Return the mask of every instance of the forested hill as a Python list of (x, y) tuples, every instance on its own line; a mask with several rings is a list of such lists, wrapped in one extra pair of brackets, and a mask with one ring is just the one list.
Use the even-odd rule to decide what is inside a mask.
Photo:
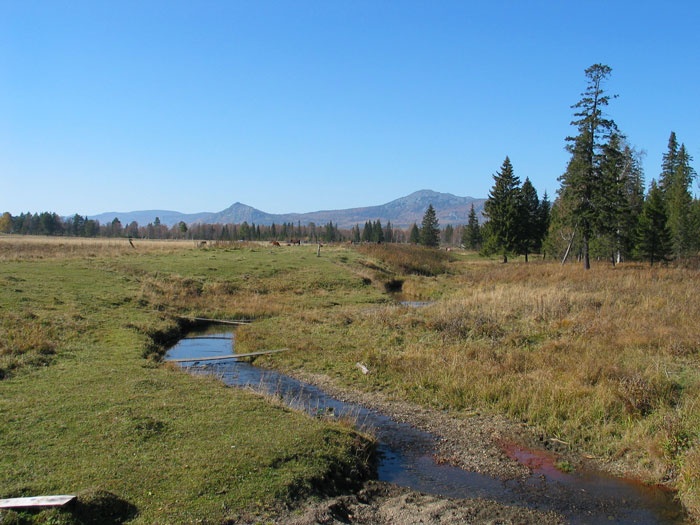
[(406, 228), (415, 223), (419, 225), (427, 208), (431, 203), (441, 226), (467, 224), (472, 203), (476, 212), (480, 216), (485, 200), (459, 196), (427, 190), (422, 190), (382, 205), (341, 210), (326, 210), (304, 213), (270, 214), (238, 202), (219, 212), (205, 212), (193, 214), (185, 214), (174, 211), (156, 210), (125, 212), (110, 212), (88, 217), (103, 224), (111, 222), (116, 218), (124, 225), (135, 221), (140, 225), (152, 223), (158, 218), (160, 223), (169, 227), (179, 223), (240, 224), (246, 222), (250, 224), (265, 225), (300, 222), (305, 225), (311, 222), (321, 225), (331, 222), (339, 228), (350, 228), (356, 225), (362, 226), (365, 222), (379, 220), (384, 224), (389, 222), (396, 227)]

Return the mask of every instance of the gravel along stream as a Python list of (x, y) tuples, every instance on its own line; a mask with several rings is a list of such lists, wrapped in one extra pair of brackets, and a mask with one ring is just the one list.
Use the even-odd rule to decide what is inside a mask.
[[(686, 523), (685, 515), (671, 492), (595, 472), (565, 473), (556, 469), (554, 461), (547, 453), (523, 447), (511, 442), (500, 444), (500, 450), (494, 452), (491, 426), (486, 430), (460, 427), (452, 434), (467, 433), (472, 437), (466, 446), (460, 436), (450, 439), (444, 414), (421, 409), (398, 409), (367, 401), (366, 393), (348, 401), (347, 396), (332, 395), (318, 386), (272, 371), (234, 360), (197, 361), (202, 358), (232, 355), (234, 346), (234, 334), (229, 332), (196, 335), (183, 339), (166, 353), (165, 359), (193, 359), (179, 364), (189, 372), (215, 374), (227, 384), (278, 396), (291, 406), (319, 417), (350, 417), (361, 428), (370, 431), (378, 441), (378, 479), (431, 499), (483, 501), (483, 506), (496, 505), (500, 508), (520, 508), (525, 515), (513, 517), (513, 522), (534, 522), (538, 519), (524, 519), (532, 511), (560, 517), (549, 521), (579, 524), (604, 523), (668, 524)], [(425, 519), (420, 523), (452, 523), (438, 518), (432, 521)], [(476, 425), (493, 425), (475, 420)], [(282, 520), (277, 523), (298, 523)], [(398, 496), (392, 493), (394, 503)], [(453, 522), (459, 523), (463, 516)]]

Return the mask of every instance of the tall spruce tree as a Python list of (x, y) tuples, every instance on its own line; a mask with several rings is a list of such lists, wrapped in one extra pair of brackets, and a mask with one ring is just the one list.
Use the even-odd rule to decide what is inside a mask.
[(463, 229), (462, 244), (465, 248), (477, 251), (481, 249), (482, 242), (481, 229), (473, 203), (472, 202), (468, 218), (468, 225)]
[(379, 243), (383, 243), (385, 241), (385, 237), (383, 229), (379, 220), (372, 224), (372, 238), (373, 242)]
[(541, 244), (540, 221), (540, 202), (536, 190), (529, 179), (530, 178), (526, 178), (520, 190), (520, 228), (519, 237), (517, 241), (518, 249), (518, 253), (523, 254), (527, 263), (529, 259), (529, 254), (538, 250)]
[(423, 217), (420, 232), (420, 244), (427, 247), (439, 247), (440, 235), (439, 223), (434, 208), (430, 203)]
[(517, 252), (519, 247), (518, 242), (520, 238), (520, 224), (522, 212), (520, 185), (519, 178), (515, 176), (510, 159), (507, 155), (500, 169), (494, 176), (494, 184), (484, 205), (484, 214), (488, 219), (488, 235), (484, 240), (484, 252), (488, 254), (493, 253), (500, 253), (503, 258), (503, 263), (507, 263), (509, 254)]
[(603, 145), (600, 166), (600, 182), (602, 190), (597, 207), (597, 245), (602, 255), (609, 256), (614, 265), (630, 255), (634, 240), (634, 234), (643, 201), (643, 174), (636, 154), (632, 148), (626, 144), (623, 137), (617, 133), (612, 133), (607, 143)]
[(696, 175), (691, 165), (692, 158), (688, 153), (683, 143), (678, 150), (673, 174), (671, 180), (667, 182), (665, 196), (668, 218), (668, 225), (671, 235), (674, 256), (678, 258), (688, 256), (696, 246), (695, 238), (697, 234), (693, 225), (693, 199), (690, 193), (690, 187)]
[(362, 233), (362, 241), (365, 242), (372, 242), (373, 240), (373, 226), (371, 221), (366, 221)]
[(637, 232), (637, 243), (636, 248), (638, 256), (648, 259), (652, 267), (655, 262), (666, 260), (671, 251), (672, 246), (670, 232), (667, 225), (668, 219), (664, 202), (664, 192), (653, 179), (650, 189), (642, 209)]
[(603, 224), (601, 212), (602, 202), (607, 190), (601, 171), (601, 162), (604, 157), (603, 148), (613, 133), (617, 133), (617, 127), (614, 121), (605, 117), (603, 111), (608, 106), (611, 96), (604, 93), (603, 84), (613, 70), (609, 66), (601, 64), (594, 64), (585, 70), (588, 84), (579, 101), (573, 106), (575, 119), (570, 123), (578, 129), (578, 135), (567, 138), (567, 149), (571, 155), (566, 172), (559, 178), (561, 185), (558, 198), (568, 201), (566, 206), (561, 208), (571, 212), (568, 222), (581, 233), (583, 265), (585, 269), (590, 269), (590, 243), (592, 236), (602, 228)]
[(636, 240), (636, 233), (644, 204), (645, 197), (644, 192), (645, 182), (641, 159), (642, 154), (626, 144), (623, 153), (626, 160), (623, 183), (623, 192), (625, 199), (625, 208), (626, 214), (621, 218), (619, 226), (620, 251), (621, 259), (633, 256), (634, 247)]
[(662, 157), (662, 168), (659, 180), (658, 185), (663, 194), (666, 194), (673, 180), (678, 164), (678, 150), (679, 146), (675, 132), (671, 131), (668, 142), (667, 150)]
[(546, 189), (541, 200), (538, 212), (538, 224), (539, 242), (538, 249), (542, 252), (543, 260), (545, 255), (545, 241), (547, 237), (551, 220), (551, 205)]

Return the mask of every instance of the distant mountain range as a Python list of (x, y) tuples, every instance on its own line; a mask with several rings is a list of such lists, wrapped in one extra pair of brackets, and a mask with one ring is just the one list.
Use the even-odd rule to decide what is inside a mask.
[(383, 225), (390, 221), (394, 227), (407, 228), (414, 224), (420, 224), (427, 208), (431, 203), (435, 210), (440, 226), (450, 224), (454, 226), (466, 224), (472, 203), (480, 220), (485, 200), (426, 190), (422, 190), (382, 205), (340, 210), (326, 210), (304, 213), (270, 214), (238, 202), (219, 212), (205, 212), (190, 214), (164, 210), (153, 210), (126, 212), (109, 212), (88, 217), (103, 224), (111, 222), (116, 218), (125, 226), (135, 221), (141, 226), (152, 223), (158, 218), (161, 223), (170, 227), (181, 222), (188, 224), (200, 223), (219, 224), (240, 224), (244, 222), (249, 224), (264, 225), (301, 222), (304, 226), (311, 222), (321, 226), (331, 222), (341, 228), (350, 228), (357, 224), (361, 227), (368, 221), (380, 221)]

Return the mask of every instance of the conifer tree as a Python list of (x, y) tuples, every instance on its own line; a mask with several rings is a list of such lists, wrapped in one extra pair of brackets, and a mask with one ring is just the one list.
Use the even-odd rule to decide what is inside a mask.
[(381, 225), (381, 223), (378, 219), (372, 226), (372, 238), (373, 242), (379, 243), (383, 243), (385, 241), (384, 232)]
[(668, 220), (664, 203), (664, 192), (652, 179), (650, 190), (644, 203), (637, 232), (637, 254), (641, 257), (648, 259), (652, 267), (655, 262), (664, 260), (671, 251), (671, 237), (667, 224)]
[(678, 150), (679, 146), (677, 140), (675, 132), (671, 131), (668, 142), (667, 150), (662, 157), (662, 170), (659, 179), (658, 185), (663, 194), (665, 195), (670, 187), (678, 165)]
[(623, 152), (626, 162), (626, 169), (624, 173), (623, 188), (623, 193), (625, 197), (625, 208), (626, 214), (620, 222), (620, 236), (621, 255), (624, 257), (630, 257), (633, 252), (638, 224), (642, 211), (645, 199), (644, 192), (645, 183), (643, 169), (641, 163), (641, 154), (626, 144)]
[(386, 226), (384, 230), (384, 234), (386, 242), (390, 242), (390, 243), (394, 241), (393, 236), (393, 228), (390, 221), (388, 221)]
[(360, 243), (361, 239), (359, 226), (357, 223), (352, 229), (352, 242), (358, 244), (356, 243)]
[(518, 241), (520, 237), (520, 223), (522, 211), (520, 201), (520, 180), (515, 176), (510, 159), (507, 155), (501, 168), (494, 176), (494, 184), (484, 205), (484, 214), (488, 219), (488, 234), (484, 240), (484, 253), (501, 253), (505, 264), (508, 260), (508, 254), (516, 252), (518, 248)]
[(418, 227), (415, 222), (410, 229), (409, 238), (409, 242), (413, 244), (419, 244), (420, 242), (420, 232)]
[(538, 212), (538, 221), (539, 245), (538, 249), (542, 251), (543, 258), (544, 258), (545, 242), (549, 231), (551, 219), (551, 204), (547, 192), (545, 191), (541, 200)]
[(529, 254), (538, 250), (541, 244), (540, 221), (540, 202), (536, 190), (528, 178), (526, 178), (520, 189), (520, 199), (519, 228), (517, 243), (519, 253), (523, 254), (526, 262), (528, 262)]
[(467, 226), (464, 228), (462, 238), (462, 244), (465, 248), (477, 251), (481, 249), (482, 241), (481, 229), (473, 203), (471, 205)]
[(243, 240), (251, 240), (250, 226), (247, 221), (245, 221), (240, 225), (239, 232), (240, 238)]
[(338, 238), (338, 233), (337, 228), (333, 224), (331, 220), (330, 222), (326, 224), (324, 228), (323, 239), (326, 242), (335, 242)]
[(435, 247), (439, 246), (440, 234), (439, 225), (435, 210), (430, 203), (423, 218), (420, 230), (420, 244), (427, 247)]
[(371, 222), (367, 221), (364, 226), (362, 234), (362, 241), (365, 242), (372, 242), (373, 240), (373, 227)]
[(693, 227), (693, 216), (692, 212), (693, 200), (689, 189), (696, 174), (691, 165), (692, 157), (688, 154), (684, 144), (680, 144), (677, 154), (675, 167), (671, 180), (667, 182), (665, 196), (668, 218), (668, 225), (671, 236), (674, 257), (686, 257), (696, 245), (694, 238), (697, 234)]
[(571, 155), (566, 171), (559, 179), (561, 183), (559, 198), (568, 201), (561, 209), (569, 211), (571, 215), (565, 219), (581, 234), (583, 269), (590, 269), (590, 254), (589, 245), (593, 234), (598, 232), (602, 224), (600, 210), (606, 190), (601, 173), (601, 161), (604, 156), (602, 150), (611, 135), (617, 132), (617, 127), (614, 121), (605, 117), (603, 110), (609, 103), (611, 97), (605, 94), (603, 84), (613, 70), (609, 66), (601, 64), (595, 64), (584, 70), (589, 83), (580, 100), (573, 106), (575, 119), (570, 123), (578, 129), (578, 136), (566, 138), (569, 143), (567, 149)]
[(620, 134), (612, 133), (607, 143), (603, 145), (599, 176), (600, 177), (601, 193), (597, 202), (596, 229), (598, 236), (598, 247), (602, 249), (602, 254), (610, 257), (613, 265), (630, 255), (634, 240), (634, 235), (644, 198), (643, 183), (643, 173), (636, 152), (626, 143)]

